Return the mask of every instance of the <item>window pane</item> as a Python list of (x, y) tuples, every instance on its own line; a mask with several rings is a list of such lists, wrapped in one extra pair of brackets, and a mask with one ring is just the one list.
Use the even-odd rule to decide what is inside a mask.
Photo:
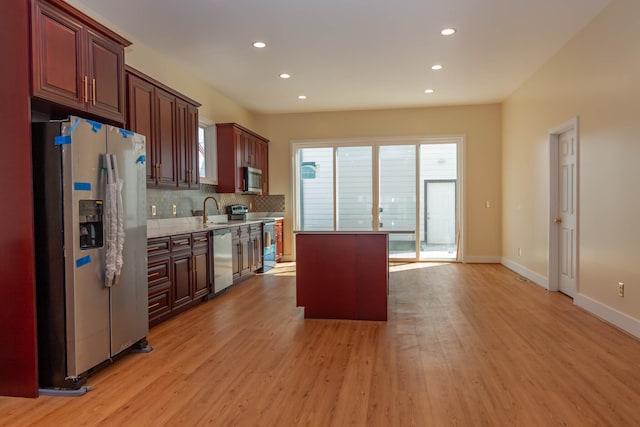
[(199, 176), (202, 177), (207, 177), (206, 172), (205, 161), (206, 155), (205, 157), (206, 152), (205, 143), (205, 127), (200, 126), (198, 130), (198, 154)]
[(330, 231), (334, 229), (333, 182), (333, 148), (305, 148), (299, 150), (299, 169), (298, 174), (300, 178), (299, 186), (300, 214), (300, 230), (308, 230)]
[(349, 231), (358, 230), (372, 230), (372, 147), (368, 146), (361, 147), (337, 147), (337, 229)]
[(389, 254), (391, 258), (416, 258), (416, 250), (415, 234), (416, 226), (415, 222), (416, 216), (416, 145), (394, 145), (392, 146), (381, 146), (379, 153), (380, 206), (380, 220), (379, 229), (383, 231), (410, 231), (415, 233), (399, 234), (393, 233), (389, 235)]

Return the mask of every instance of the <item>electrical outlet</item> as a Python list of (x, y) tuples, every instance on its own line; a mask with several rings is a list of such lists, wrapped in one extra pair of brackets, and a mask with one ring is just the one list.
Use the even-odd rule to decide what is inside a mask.
[(172, 214), (175, 216), (177, 213), (177, 207), (174, 203), (172, 206)]
[(152, 205), (151, 208), (151, 214), (152, 216), (156, 216), (157, 212), (156, 209), (156, 205)]
[(618, 296), (620, 297), (624, 297), (624, 283), (622, 282), (618, 282)]
[(485, 201), (485, 208), (491, 208), (492, 205), (490, 200), (486, 200), (488, 201)]

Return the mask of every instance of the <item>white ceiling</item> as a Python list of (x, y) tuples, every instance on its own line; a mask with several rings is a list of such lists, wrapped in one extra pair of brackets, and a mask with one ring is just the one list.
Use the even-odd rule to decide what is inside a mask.
[[(516, 89), (608, 4), (610, 0), (108, 0), (76, 0), (81, 4), (105, 17), (148, 46), (180, 63), (221, 92), (251, 111), (266, 113), (387, 108), (500, 102)], [(438, 31), (448, 26), (458, 28), (457, 34), (446, 39)], [(250, 45), (256, 40), (264, 40), (269, 46), (258, 51)], [(283, 71), (293, 76), (285, 81), (278, 77)], [(445, 67), (433, 72), (430, 67), (437, 62)], [(428, 87), (435, 90), (430, 96), (423, 92)], [(306, 94), (308, 99), (299, 101), (298, 94)]]

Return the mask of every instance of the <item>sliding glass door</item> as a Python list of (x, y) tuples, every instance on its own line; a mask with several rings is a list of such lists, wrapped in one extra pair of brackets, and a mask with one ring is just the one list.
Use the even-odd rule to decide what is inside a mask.
[(416, 147), (413, 143), (412, 145), (383, 145), (379, 147), (379, 219), (378, 230), (389, 232), (389, 258), (411, 259), (415, 258), (416, 247)]
[(431, 139), (423, 138), (414, 141), (382, 142), (301, 142), (291, 144), (294, 155), (294, 221), (296, 230), (383, 231), (389, 232), (389, 257), (398, 260), (454, 260), (458, 258), (458, 246), (461, 239), (459, 220), (461, 216), (460, 167), (461, 137)]
[(358, 231), (373, 230), (373, 218), (372, 214), (373, 198), (372, 146), (356, 146), (354, 147), (336, 147), (336, 204), (337, 230)]

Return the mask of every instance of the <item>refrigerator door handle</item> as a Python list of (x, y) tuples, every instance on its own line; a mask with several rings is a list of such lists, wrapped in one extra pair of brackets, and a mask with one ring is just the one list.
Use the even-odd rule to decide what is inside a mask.
[(115, 155), (111, 155), (111, 162), (113, 170), (115, 188), (116, 216), (116, 251), (115, 274), (115, 283), (118, 283), (122, 267), (124, 262), (123, 259), (123, 255), (125, 235), (124, 228), (124, 212), (122, 190), (124, 183), (120, 178), (118, 168), (117, 159)]
[(103, 154), (104, 161), (107, 177), (106, 181), (105, 202), (105, 215), (107, 219), (106, 231), (107, 230), (105, 241), (107, 245), (106, 253), (105, 272), (105, 286), (110, 287), (118, 283), (123, 264), (124, 234), (124, 218), (122, 194), (122, 190), (123, 182), (119, 179), (117, 160), (114, 155), (107, 154)]
[(105, 286), (110, 287), (114, 284), (116, 265), (116, 244), (117, 228), (115, 207), (116, 207), (115, 201), (114, 182), (113, 173), (110, 154), (102, 154), (104, 169), (106, 175), (104, 211), (105, 221), (105, 242), (106, 246), (105, 255)]

